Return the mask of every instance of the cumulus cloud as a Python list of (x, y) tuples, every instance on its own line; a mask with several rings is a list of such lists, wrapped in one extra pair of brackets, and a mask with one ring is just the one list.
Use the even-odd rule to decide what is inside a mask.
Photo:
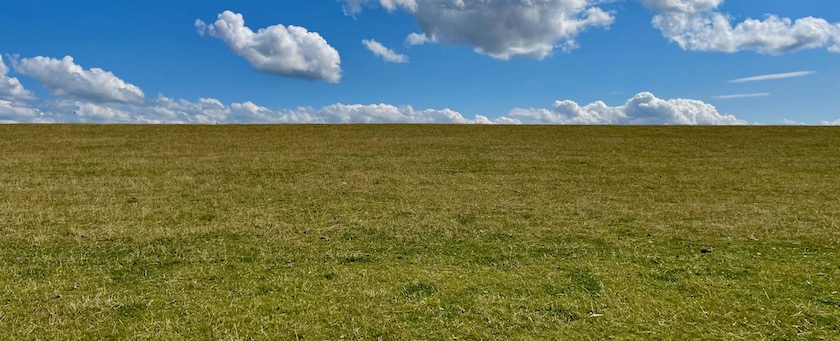
[(118, 107), (98, 104), (97, 103), (76, 101), (65, 101), (58, 104), (58, 107), (66, 108), (66, 110), (73, 110), (74, 117), (83, 122), (128, 122), (132, 120), (131, 115), (126, 111), (122, 110)]
[(40, 56), (32, 58), (25, 58), (18, 61), (13, 60), (13, 66), (18, 72), (38, 80), (56, 96), (71, 97), (99, 103), (109, 102), (126, 103), (138, 103), (143, 102), (145, 96), (140, 88), (124, 81), (110, 72), (97, 68), (86, 70), (81, 66), (75, 63), (73, 57), (67, 55), (62, 59), (57, 59)]
[(0, 100), (6, 100), (10, 101), (15, 100), (31, 100), (35, 99), (35, 95), (24, 88), (17, 78), (11, 77), (8, 76), (9, 69), (4, 62), (2, 56), (0, 56)]
[(543, 59), (552, 53), (555, 48), (568, 51), (577, 47), (576, 37), (591, 27), (608, 27), (614, 20), (614, 16), (595, 5), (601, 2), (582, 0), (404, 0), (381, 0), (377, 1), (345, 0), (345, 8), (349, 8), (353, 11), (359, 11), (362, 3), (376, 3), (389, 10), (403, 9), (413, 14), (416, 21), (422, 32), (409, 35), (406, 39), (409, 44), (415, 45), (432, 42), (472, 46), (476, 52), (504, 60), (516, 57)]
[(276, 25), (261, 29), (255, 32), (245, 25), (243, 15), (229, 11), (225, 11), (218, 15), (218, 20), (214, 23), (209, 25), (200, 20), (196, 20), (195, 25), (200, 34), (206, 34), (224, 41), (235, 54), (244, 58), (257, 70), (266, 73), (287, 77), (293, 77), (337, 83), (341, 77), (340, 57), (338, 51), (327, 43), (321, 35), (315, 32), (310, 32), (305, 28), (297, 26), (290, 26)]
[(733, 26), (731, 18), (717, 10), (724, 0), (641, 0), (645, 6), (657, 14), (653, 17), (653, 25), (662, 32), (664, 36), (686, 50), (701, 51), (717, 51), (730, 53), (742, 51), (755, 51), (768, 54), (781, 54), (793, 51), (825, 47), (832, 52), (840, 53), (840, 23), (831, 23), (822, 18), (808, 17), (793, 20), (768, 13), (763, 20), (748, 19)]
[(413, 46), (418, 45), (425, 45), (423, 44), (434, 42), (429, 37), (424, 34), (416, 33), (410, 33), (406, 38), (406, 43)]
[(235, 122), (251, 123), (256, 122), (271, 122), (276, 115), (275, 112), (265, 107), (260, 106), (249, 101), (244, 103), (233, 103), (231, 106), (231, 115), (229, 119)]
[(15, 122), (33, 122), (40, 118), (40, 114), (39, 110), (21, 104), (15, 103), (11, 101), (0, 99), (0, 122), (12, 123)]
[(399, 63), (406, 63), (410, 60), (406, 55), (400, 54), (386, 47), (380, 43), (372, 39), (368, 40), (362, 40), (363, 45), (375, 55), (379, 57), (388, 62)]
[(740, 125), (748, 123), (731, 115), (724, 115), (718, 112), (714, 106), (698, 100), (686, 99), (661, 99), (648, 92), (643, 92), (636, 95), (621, 106), (610, 106), (601, 101), (583, 105), (570, 100), (556, 101), (552, 109), (515, 109), (509, 113), (511, 117), (525, 123), (560, 124), (629, 124), (652, 125), (666, 124), (685, 125)]
[(224, 122), (230, 115), (230, 108), (219, 100), (212, 98), (200, 98), (197, 102), (193, 102), (183, 99), (177, 100), (160, 95), (154, 102), (149, 105), (147, 110), (139, 111), (143, 114), (142, 119), (149, 121), (155, 121), (176, 122), (206, 124)]

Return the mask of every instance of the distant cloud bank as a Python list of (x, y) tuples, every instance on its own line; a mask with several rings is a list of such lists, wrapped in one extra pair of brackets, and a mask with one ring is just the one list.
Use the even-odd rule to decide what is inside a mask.
[(0, 122), (34, 122), (39, 123), (62, 122), (117, 123), (194, 123), (201, 124), (224, 123), (437, 123), (464, 124), (683, 124), (687, 125), (742, 124), (747, 123), (732, 116), (719, 113), (715, 107), (702, 101), (689, 99), (661, 99), (648, 92), (639, 93), (621, 106), (610, 106), (600, 101), (583, 106), (571, 100), (557, 100), (552, 109), (520, 108), (511, 110), (508, 115), (493, 119), (480, 115), (469, 118), (451, 109), (416, 109), (410, 105), (398, 106), (387, 104), (335, 104), (320, 108), (304, 107), (274, 110), (250, 102), (226, 104), (214, 98), (202, 98), (195, 102), (160, 95), (153, 100), (146, 99), (142, 90), (107, 71), (96, 68), (86, 70), (69, 56), (60, 60), (39, 56), (15, 61), (15, 69), (23, 74), (39, 80), (57, 97), (33, 107), (29, 103), (35, 96), (23, 87), (17, 79), (8, 76), (8, 67), (0, 61)]

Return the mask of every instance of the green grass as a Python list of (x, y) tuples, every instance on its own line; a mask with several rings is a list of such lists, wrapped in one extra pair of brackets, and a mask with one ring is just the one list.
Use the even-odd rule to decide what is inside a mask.
[(833, 128), (779, 127), (587, 127), (390, 125), (352, 126), (170, 126), (2, 125), (0, 133), (0, 335), (8, 339), (433, 339), (840, 339), (840, 130)]

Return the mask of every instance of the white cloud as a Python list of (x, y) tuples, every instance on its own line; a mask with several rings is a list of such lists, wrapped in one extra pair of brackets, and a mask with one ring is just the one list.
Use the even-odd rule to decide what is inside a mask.
[(200, 20), (196, 20), (195, 25), (201, 35), (206, 33), (224, 41), (234, 53), (244, 58), (258, 71), (288, 77), (294, 77), (338, 83), (341, 77), (340, 57), (338, 51), (327, 43), (321, 35), (315, 32), (310, 32), (305, 28), (297, 26), (291, 26), (276, 25), (261, 29), (255, 32), (245, 25), (243, 15), (229, 11), (225, 11), (218, 15), (218, 20), (214, 23), (209, 25)]
[(57, 59), (40, 56), (32, 58), (25, 58), (18, 61), (13, 61), (13, 65), (18, 72), (38, 80), (56, 96), (64, 96), (102, 103), (106, 102), (135, 103), (144, 102), (144, 93), (140, 88), (124, 81), (110, 72), (97, 68), (85, 70), (79, 65), (75, 63), (73, 57), (67, 55), (62, 59)]
[(417, 6), (417, 0), (349, 0), (345, 0), (345, 6), (344, 4), (345, 13), (351, 14), (352, 13), (357, 13), (361, 11), (361, 5), (366, 3), (373, 2), (380, 4), (384, 8), (389, 11), (393, 11), (397, 9), (397, 7), (402, 7), (410, 11), (416, 10)]
[(417, 110), (410, 106), (399, 107), (387, 104), (351, 105), (338, 103), (321, 108), (302, 107), (291, 109), (272, 110), (250, 102), (226, 104), (214, 98), (202, 98), (195, 102), (182, 99), (178, 100), (160, 95), (154, 100), (140, 104), (128, 103), (96, 103), (88, 101), (68, 100), (59, 100), (43, 103), (41, 110), (18, 106), (8, 101), (0, 101), (0, 120), (19, 122), (52, 121), (57, 122), (112, 123), (183, 123), (202, 124), (225, 123), (437, 123), (468, 124), (517, 123), (517, 121), (506, 118), (492, 120), (478, 114), (470, 120), (452, 109), (431, 109)]
[(840, 126), (840, 119), (836, 119), (838, 120), (830, 121), (822, 121), (821, 123), (822, 125), (831, 126)]
[(234, 103), (232, 107), (234, 114), (234, 119), (246, 122), (285, 123), (362, 123), (367, 124), (390, 123), (419, 123), (484, 124), (497, 123), (479, 114), (472, 119), (468, 119), (456, 111), (449, 109), (433, 109), (417, 110), (410, 106), (399, 107), (386, 104), (372, 104), (368, 105), (356, 104), (344, 104), (338, 103), (318, 109), (307, 107), (275, 111), (248, 102), (240, 104)]
[(276, 114), (271, 110), (248, 101), (244, 103), (235, 103), (231, 104), (231, 113), (230, 120), (236, 122), (248, 123), (267, 122), (272, 122), (275, 118)]
[(406, 43), (407, 43), (412, 46), (419, 45), (423, 45), (427, 43), (431, 43), (435, 41), (432, 41), (429, 37), (424, 34), (416, 33), (410, 33), (406, 38)]
[(36, 98), (34, 94), (24, 88), (17, 78), (11, 77), (8, 76), (9, 69), (4, 62), (2, 56), (0, 56), (0, 100), (32, 100)]
[(799, 121), (787, 119), (783, 119), (782, 125), (799, 126), (803, 126), (807, 125), (806, 123)]
[[(614, 21), (614, 17), (596, 5), (601, 2), (582, 0), (420, 0), (403, 1), (380, 0), (379, 4), (389, 10), (401, 8), (412, 13), (423, 34), (413, 33), (406, 38), (408, 43), (414, 45), (430, 42), (473, 46), (476, 52), (504, 60), (516, 57), (543, 59), (552, 53), (555, 48), (568, 51), (577, 47), (576, 37), (590, 27), (607, 27)], [(360, 10), (360, 4), (370, 1), (358, 0), (345, 0), (346, 7), (354, 11)]]
[(723, 3), (723, 0), (642, 0), (643, 5), (656, 12), (667, 12), (690, 13), (694, 13), (703, 12), (715, 9)]
[(802, 77), (814, 74), (816, 71), (801, 71), (797, 72), (781, 73), (755, 76), (743, 78), (735, 79), (728, 82), (732, 83), (738, 83), (758, 81), (773, 80), (793, 78)]
[(582, 106), (571, 100), (556, 101), (553, 109), (515, 109), (509, 114), (512, 118), (520, 120), (525, 123), (562, 124), (640, 124), (645, 125), (656, 124), (697, 125), (739, 125), (748, 123), (733, 116), (720, 114), (714, 106), (698, 100), (686, 99), (660, 99), (647, 92), (642, 92), (627, 101), (624, 105), (612, 107), (600, 101)]
[(81, 122), (127, 122), (131, 120), (131, 115), (127, 112), (113, 106), (103, 105), (90, 102), (76, 102), (68, 102), (64, 103), (65, 106), (74, 110), (74, 114)]
[(160, 95), (156, 99), (137, 104), (133, 103), (97, 103), (88, 101), (72, 100), (59, 100), (43, 103), (41, 110), (46, 118), (56, 122), (112, 123), (187, 123), (202, 124), (217, 123), (227, 118), (230, 113), (230, 108), (216, 99), (201, 98), (196, 103), (185, 100), (177, 100)]
[(388, 62), (399, 63), (406, 63), (410, 60), (406, 55), (400, 54), (386, 47), (380, 43), (372, 39), (368, 40), (362, 40), (363, 45), (375, 55), (379, 57)]
[(323, 108), (316, 113), (316, 116), (323, 118), (325, 123), (456, 123), (460, 124), (475, 123), (482, 123), (487, 119), (479, 115), (473, 120), (467, 119), (457, 112), (449, 109), (435, 110), (437, 109), (416, 110), (410, 106), (398, 107), (391, 105), (384, 104), (362, 105), (353, 105), (335, 104)]
[(657, 14), (653, 17), (653, 25), (662, 32), (664, 36), (686, 50), (703, 51), (717, 51), (730, 53), (742, 51), (755, 51), (768, 54), (780, 54), (800, 50), (826, 47), (831, 52), (840, 53), (840, 23), (830, 23), (823, 18), (807, 17), (794, 20), (770, 14), (765, 16), (764, 20), (748, 19), (733, 26), (730, 17), (716, 10), (724, 0), (641, 0), (645, 6)]
[(600, 101), (582, 106), (573, 101), (567, 100), (555, 101), (553, 109), (531, 108), (517, 108), (512, 110), (509, 115), (514, 119), (518, 119), (525, 123), (542, 124), (618, 124), (626, 119), (623, 107), (611, 107)]
[(147, 110), (138, 111), (142, 114), (141, 119), (148, 121), (155, 121), (193, 123), (204, 124), (221, 122), (228, 118), (230, 114), (230, 108), (217, 99), (211, 98), (201, 98), (196, 102), (191, 102), (183, 99), (177, 100), (160, 95), (154, 102), (147, 106)]
[(751, 93), (735, 94), (723, 95), (715, 96), (712, 98), (721, 99), (736, 99), (745, 98), (766, 97), (771, 95), (771, 94), (767, 92), (763, 92), (761, 93)]
[(0, 121), (9, 122), (31, 122), (37, 120), (40, 116), (39, 110), (23, 105), (9, 101), (0, 99)]
[(568, 100), (556, 101), (552, 109), (513, 109), (507, 116), (491, 119), (478, 114), (471, 119), (452, 109), (415, 109), (411, 106), (397, 106), (386, 104), (346, 104), (338, 103), (321, 108), (303, 107), (288, 109), (273, 110), (250, 102), (225, 104), (216, 99), (202, 98), (195, 102), (182, 99), (178, 100), (162, 96), (142, 104), (128, 103), (99, 103), (71, 100), (60, 100), (45, 103), (41, 108), (31, 108), (0, 100), (0, 121), (21, 122), (79, 122), (102, 123), (183, 123), (202, 124), (225, 123), (327, 123), (332, 124), (355, 123), (471, 124), (642, 124), (716, 125), (738, 125), (748, 123), (729, 115), (720, 114), (715, 107), (702, 101), (687, 99), (660, 99), (648, 92), (638, 94), (620, 106), (610, 106), (600, 101), (585, 105)]

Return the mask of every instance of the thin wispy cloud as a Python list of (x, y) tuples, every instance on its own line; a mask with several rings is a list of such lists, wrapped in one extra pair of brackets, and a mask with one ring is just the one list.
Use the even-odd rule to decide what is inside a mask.
[(805, 123), (800, 121), (787, 119), (785, 119), (782, 121), (782, 125), (797, 126), (803, 126), (808, 125)]
[(379, 57), (388, 62), (399, 63), (405, 63), (409, 62), (409, 58), (406, 55), (400, 54), (391, 49), (388, 48), (383, 45), (375, 40), (371, 39), (370, 40), (364, 39), (366, 40), (362, 40), (363, 45), (375, 55)]
[(770, 96), (770, 93), (766, 92), (761, 92), (763, 93), (751, 93), (735, 94), (723, 95), (715, 96), (712, 98), (719, 99), (737, 99), (744, 98), (765, 97)]
[(730, 80), (729, 83), (739, 83), (759, 81), (772, 80), (795, 78), (807, 76), (816, 73), (815, 71), (801, 71), (797, 72), (781, 73), (755, 76)]

